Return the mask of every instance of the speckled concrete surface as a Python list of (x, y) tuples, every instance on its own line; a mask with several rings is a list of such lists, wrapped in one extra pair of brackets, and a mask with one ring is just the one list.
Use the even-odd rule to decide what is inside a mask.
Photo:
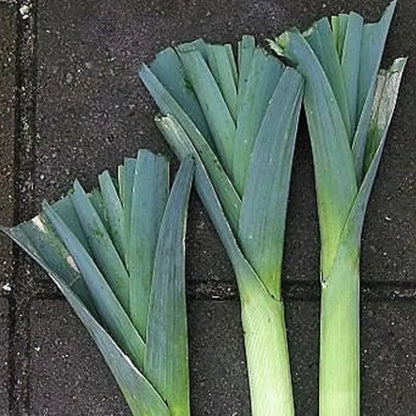
[[(14, 142), (15, 126), (14, 122), (15, 118), (15, 89), (16, 81), (15, 77), (16, 73), (15, 68), (15, 40), (16, 36), (15, 25), (15, 6), (4, 4), (0, 4), (0, 90), (0, 191), (0, 224), (10, 225), (13, 223), (14, 209)], [(0, 246), (0, 289), (9, 282), (12, 270), (12, 244), (4, 242)]]
[[(134, 155), (139, 146), (172, 155), (154, 126), (152, 119), (156, 108), (135, 74), (140, 63), (151, 60), (155, 53), (166, 46), (202, 36), (211, 41), (234, 42), (244, 33), (253, 33), (260, 41), (294, 25), (306, 28), (317, 17), (350, 10), (362, 12), (369, 19), (377, 19), (388, 0), (293, 0), (229, 1), (175, 0), (133, 1), (20, 0), (0, 3), (0, 47), (13, 51), (15, 38), (17, 65), (9, 60), (7, 74), (0, 85), (1, 104), (13, 108), (13, 86), (17, 92), (16, 124), (12, 110), (0, 131), (0, 169), (5, 169), (9, 179), (0, 181), (1, 222), (19, 221), (29, 218), (39, 210), (42, 199), (54, 200), (64, 193), (76, 176), (88, 187), (92, 186), (98, 173), (105, 169), (113, 171), (125, 156)], [(415, 147), (414, 130), (416, 71), (416, 3), (412, 0), (400, 0), (385, 54), (385, 63), (405, 54), (410, 57), (397, 109), (370, 204), (364, 233), (362, 262), (363, 294), (362, 319), (362, 413), (367, 416), (416, 414), (414, 397), (416, 372), (416, 238)], [(22, 254), (16, 252), (13, 280), (0, 265), (0, 283), (10, 279), (12, 290), (0, 305), (9, 322), (7, 331), (0, 335), (0, 357), (11, 357), (12, 363), (8, 371), (12, 381), (7, 397), (11, 397), (10, 410), (5, 416), (48, 415), (125, 415), (129, 413), (109, 372), (85, 331), (45, 274)], [(249, 416), (249, 403), (236, 288), (229, 261), (199, 200), (193, 194), (187, 236), (187, 267), (192, 370), (192, 402), (194, 415)], [(318, 367), (319, 289), (317, 276), (319, 247), (311, 157), (305, 121), (302, 117), (296, 151), (289, 209), (284, 271), (288, 329), (297, 412), (301, 416), (317, 415)], [(0, 241), (0, 256), (11, 251), (3, 237)], [(17, 35), (12, 27), (16, 15)]]
[(7, 300), (3, 298), (0, 298), (0, 414), (4, 415), (8, 415), (9, 405), (10, 378), (9, 357), (9, 329), (10, 325), (9, 316), (9, 304)]
[[(14, 137), (15, 90), (15, 40), (16, 36), (15, 25), (15, 6), (0, 3), (0, 115), (0, 223), (10, 226), (13, 222), (14, 210)], [(9, 405), (10, 380), (9, 351), (9, 332), (10, 328), (9, 313), (9, 301), (1, 296), (9, 294), (13, 268), (13, 258), (12, 243), (3, 240), (0, 244), (0, 415), (8, 415)]]

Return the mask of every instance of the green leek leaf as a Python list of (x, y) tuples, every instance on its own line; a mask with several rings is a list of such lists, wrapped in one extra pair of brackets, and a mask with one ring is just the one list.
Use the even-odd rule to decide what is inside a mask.
[[(150, 298), (149, 319), (147, 328), (146, 347), (145, 372), (153, 384), (166, 400), (173, 416), (182, 416), (190, 413), (189, 388), (187, 330), (185, 281), (182, 277), (185, 273), (185, 236), (186, 216), (194, 166), (193, 161), (189, 158), (184, 161), (179, 170), (160, 225), (160, 232), (156, 250), (152, 290)], [(160, 332), (160, 328), (167, 329)]]
[[(99, 216), (95, 210), (87, 195), (78, 181), (74, 182), (74, 192), (71, 196), (72, 202), (79, 219), (85, 235), (93, 253), (97, 265), (103, 274), (111, 289), (125, 310), (128, 303), (128, 297), (129, 277), (122, 261), (106, 229)], [(45, 211), (48, 217), (48, 210)]]
[(242, 203), (239, 228), (239, 239), (244, 252), (252, 265), (268, 290), (277, 300), (280, 296), (281, 264), (283, 253), (283, 247), (287, 201), (289, 190), (291, 168), (295, 144), (294, 138), (296, 134), (303, 90), (303, 79), (294, 69), (287, 68), (279, 80), (279, 84), (271, 99), (257, 137), (252, 154)]
[(46, 216), (51, 223), (55, 231), (66, 247), (76, 266), (79, 269), (90, 292), (97, 310), (101, 318), (117, 341), (130, 357), (138, 368), (143, 368), (144, 358), (144, 342), (134, 327), (125, 311), (97, 266), (79, 241), (51, 206), (44, 202), (43, 207)]
[[(167, 48), (157, 54), (157, 58), (151, 64), (149, 70), (160, 80), (162, 80), (164, 88), (166, 88), (167, 93), (171, 95), (183, 109), (198, 129), (211, 145), (213, 144), (211, 135), (200, 105), (196, 97), (189, 79), (186, 77), (184, 69), (178, 54), (171, 48)], [(171, 68), (167, 72), (166, 68)]]
[(236, 72), (236, 67), (232, 51), (230, 52), (231, 45), (209, 45), (207, 48), (208, 62), (210, 69), (220, 89), (229, 110), (235, 122), (237, 114), (237, 97)]
[(218, 150), (218, 156), (224, 167), (224, 170), (230, 175), (232, 171), (232, 159), (236, 126), (229, 109), (221, 92), (207, 64), (200, 52), (191, 47), (188, 43), (179, 47), (180, 57), (183, 63), (186, 73), (197, 96), (212, 134), (215, 145)]
[(358, 82), (361, 54), (361, 43), (363, 28), (363, 18), (359, 15), (355, 13), (351, 13), (348, 17), (348, 21), (345, 34), (345, 38), (342, 51), (341, 60), (341, 65), (343, 81), (345, 85), (346, 98), (348, 102), (349, 124), (352, 129), (357, 123), (357, 115), (358, 109), (356, 103), (357, 103), (358, 89)]
[(152, 280), (156, 247), (159, 235), (159, 231), (169, 192), (169, 162), (162, 157), (145, 150), (139, 150), (135, 168), (131, 203), (130, 236), (127, 247), (130, 281), (130, 315), (132, 320), (142, 337), (146, 338), (147, 321)]
[(113, 180), (107, 170), (98, 177), (100, 188), (100, 190), (108, 217), (109, 226), (111, 237), (117, 249), (118, 253), (122, 256), (126, 249), (124, 222), (124, 216), (122, 204), (113, 181)]
[[(139, 74), (143, 82), (151, 93), (162, 112), (166, 114), (172, 114), (179, 121), (186, 132), (192, 139), (192, 143), (198, 153), (210, 172), (211, 179), (215, 187), (218, 191), (222, 204), (224, 205), (227, 216), (234, 230), (238, 230), (238, 220), (241, 202), (240, 198), (214, 151), (214, 148), (210, 146), (208, 140), (196, 126), (174, 98), (165, 88), (161, 81), (156, 77), (146, 65), (142, 65)], [(188, 153), (187, 148), (184, 144), (177, 143), (175, 151), (180, 152), (184, 158)], [(171, 67), (165, 66), (163, 74), (173, 71)]]
[[(1, 228), (5, 232), (45, 269), (62, 292), (95, 341), (119, 385), (134, 416), (151, 416), (190, 415), (185, 285), (184, 246), (187, 207), (194, 164), (189, 158), (181, 167), (168, 198), (168, 164), (164, 157), (154, 155), (148, 151), (139, 151), (137, 159), (127, 158), (118, 171), (118, 187), (106, 172), (99, 177), (100, 188), (87, 194), (77, 181), (71, 194), (51, 206), (45, 202), (43, 212), (33, 219), (12, 228)], [(140, 294), (143, 304), (139, 305), (129, 302), (129, 290), (143, 287), (147, 297)], [(134, 315), (140, 308), (145, 325), (145, 336), (141, 336), (139, 325), (133, 319), (132, 308)], [(125, 258), (132, 269), (125, 266)]]
[(240, 195), (243, 193), (249, 164), (257, 134), (273, 93), (276, 89), (277, 84), (283, 72), (283, 65), (271, 56), (267, 56), (263, 50), (256, 48), (251, 54), (250, 65), (251, 63), (251, 69), (247, 71), (246, 79), (239, 94), (239, 111), (237, 121), (237, 127), (234, 145), (233, 172), (233, 178), (236, 188)]

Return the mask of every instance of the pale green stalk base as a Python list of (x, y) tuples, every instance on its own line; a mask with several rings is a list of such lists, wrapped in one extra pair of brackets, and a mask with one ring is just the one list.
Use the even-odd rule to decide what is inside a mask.
[(242, 316), (250, 389), (252, 416), (291, 416), (295, 415), (292, 389), (289, 358), (285, 324), (283, 303), (272, 298), (265, 288), (256, 282), (250, 282), (248, 289), (240, 285)]
[(322, 284), (321, 307), (320, 362), (320, 387), (319, 412), (320, 416), (360, 416), (360, 368), (359, 323), (359, 258), (358, 253), (346, 256), (340, 256), (336, 259), (329, 277), (326, 282)]

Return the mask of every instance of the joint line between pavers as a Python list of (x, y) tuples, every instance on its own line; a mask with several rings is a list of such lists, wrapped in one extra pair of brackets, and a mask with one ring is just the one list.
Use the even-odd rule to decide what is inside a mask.
[[(37, 32), (37, 1), (18, 0), (16, 4), (16, 47), (15, 51), (16, 65), (15, 133), (14, 188), (14, 220), (15, 224), (25, 219), (33, 213), (33, 201), (35, 157), (36, 117), (36, 90), (37, 68), (36, 46)], [(14, 246), (13, 255), (15, 267), (13, 271), (13, 291), (10, 297), (10, 335), (9, 356), (10, 392), (10, 416), (22, 416), (29, 414), (29, 373), (28, 354), (30, 330), (27, 312), (30, 300), (30, 288), (25, 287), (24, 282), (19, 282), (19, 260), (22, 256)]]

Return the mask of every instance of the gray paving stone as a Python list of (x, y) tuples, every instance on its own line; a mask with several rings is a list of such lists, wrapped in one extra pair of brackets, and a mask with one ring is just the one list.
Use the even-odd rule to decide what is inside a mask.
[(241, 325), (239, 320), (240, 310), (238, 302), (234, 301), (193, 301), (190, 306), (189, 311), (191, 375), (193, 414), (198, 415), (230, 415), (246, 416), (250, 414), (249, 408), (248, 385), (245, 367), (244, 350), (241, 329)]
[[(31, 362), (30, 371), (31, 377), (30, 408), (34, 415), (55, 415), (66, 416), (128, 414), (117, 388), (101, 357), (84, 329), (65, 302), (60, 300), (46, 301), (34, 301), (31, 310), (31, 322), (32, 330), (30, 352)], [(234, 301), (192, 301), (189, 308), (191, 376), (193, 415), (203, 415), (246, 416), (250, 415), (243, 343), (239, 318), (239, 304)], [(364, 416), (410, 415), (416, 413), (416, 406), (413, 399), (416, 380), (416, 339), (414, 325), (416, 318), (416, 306), (411, 302), (370, 302), (362, 307), (362, 410)], [(288, 302), (287, 309), (288, 334), (297, 414), (301, 416), (317, 416), (318, 374), (319, 306), (317, 302)]]
[(363, 307), (362, 316), (363, 321), (362, 336), (362, 388), (363, 392), (362, 405), (363, 416), (390, 415), (404, 416), (416, 414), (415, 392), (416, 388), (416, 335), (415, 331), (416, 313), (416, 305), (412, 300), (394, 303), (380, 303), (372, 302)]
[(0, 415), (8, 416), (9, 407), (9, 390), (10, 386), (9, 373), (9, 311), (8, 301), (4, 298), (0, 298)]
[[(30, 412), (34, 415), (68, 416), (101, 415), (125, 415), (129, 414), (112, 376), (85, 330), (64, 301), (56, 300), (40, 300), (33, 303), (31, 309), (30, 373), (31, 377), (30, 402)], [(197, 301), (191, 304), (189, 312), (190, 340), (191, 340), (190, 353), (192, 363), (193, 415), (248, 415), (247, 411), (248, 401), (245, 374), (244, 355), (238, 318), (239, 310), (237, 302), (219, 302)]]
[[(416, 305), (413, 301), (383, 302), (374, 302), (370, 301), (363, 305), (361, 321), (362, 391), (362, 416), (404, 416), (416, 414), (416, 404), (414, 400), (414, 395), (416, 383), (416, 339), (415, 335)], [(318, 407), (319, 335), (319, 305), (315, 302), (289, 303), (287, 314), (289, 344), (291, 351), (292, 373), (297, 411), (298, 415), (318, 415)]]
[[(31, 376), (30, 411), (35, 415), (87, 415), (128, 414), (118, 389), (104, 363), (85, 330), (64, 301), (56, 300), (42, 300), (33, 302), (31, 310), (30, 372)], [(191, 301), (189, 310), (191, 377), (193, 415), (221, 415), (248, 416), (250, 412), (243, 343), (240, 321), (240, 311), (238, 301)], [(289, 333), (292, 350), (295, 391), (299, 399), (297, 405), (299, 415), (310, 415), (310, 409), (316, 406), (317, 352), (317, 336), (316, 305), (305, 303), (291, 303), (288, 309), (288, 320), (293, 328)]]
[[(255, 33), (261, 40), (294, 25), (308, 26), (317, 16), (355, 9), (375, 19), (388, 2), (383, 0), (369, 2), (334, 0), (324, 2), (316, 0), (240, 1), (188, 2), (183, 0), (138, 2), (130, 0), (109, 3), (95, 0), (81, 3), (75, 1), (41, 0), (39, 4), (38, 53), (39, 75), (38, 79), (37, 122), (38, 128), (35, 191), (38, 203), (45, 197), (53, 200), (67, 190), (75, 175), (89, 186), (93, 184), (97, 174), (108, 167), (113, 171), (126, 155), (134, 155), (138, 147), (148, 147), (157, 151), (169, 152), (152, 121), (155, 107), (135, 74), (140, 63), (151, 59), (158, 50), (169, 45), (202, 36), (212, 41), (234, 41), (244, 33)], [(412, 122), (416, 103), (411, 99), (414, 89), (415, 24), (412, 17), (415, 11), (415, 2), (403, 0), (399, 6), (386, 54), (386, 61), (397, 55), (407, 54), (411, 56), (402, 94), (370, 208), (363, 247), (363, 277), (369, 280), (415, 280), (415, 258), (416, 240), (412, 231), (416, 225), (416, 219), (411, 213), (416, 204), (414, 164), (416, 149), (413, 145)], [(317, 280), (319, 259), (318, 234), (314, 195), (313, 172), (305, 123), (302, 119), (295, 160), (288, 226), (285, 274), (289, 280)], [(192, 209), (189, 242), (190, 275), (192, 279), (233, 283), (232, 271), (210, 223), (199, 204), (194, 204)]]
[[(11, 225), (13, 220), (14, 206), (13, 202), (14, 196), (14, 150), (15, 76), (15, 59), (14, 55), (15, 49), (15, 6), (4, 4), (0, 4), (0, 71), (1, 75), (0, 80), (0, 190), (0, 224), (7, 225)], [(0, 240), (0, 295), (6, 293), (1, 289), (5, 284), (10, 282), (12, 267), (12, 244), (1, 235)]]
[[(414, 399), (414, 395), (416, 383), (416, 339), (415, 335), (416, 305), (413, 301), (379, 302), (370, 301), (363, 305), (361, 318), (362, 394), (362, 416), (404, 416), (416, 414), (416, 405)], [(318, 406), (317, 399), (318, 395), (319, 347), (319, 306), (317, 302), (289, 303), (287, 314), (289, 345), (291, 349), (292, 373), (298, 415), (318, 415)]]
[(72, 312), (65, 301), (37, 301), (32, 304), (30, 314), (31, 334), (29, 355), (30, 361), (30, 390), (29, 395), (31, 415), (71, 416), (122, 415), (128, 415), (129, 412), (109, 371), (89, 336)]
[(296, 414), (302, 416), (318, 415), (318, 373), (319, 351), (319, 312), (317, 302), (286, 302), (286, 318), (292, 377), (294, 396), (295, 396)]

